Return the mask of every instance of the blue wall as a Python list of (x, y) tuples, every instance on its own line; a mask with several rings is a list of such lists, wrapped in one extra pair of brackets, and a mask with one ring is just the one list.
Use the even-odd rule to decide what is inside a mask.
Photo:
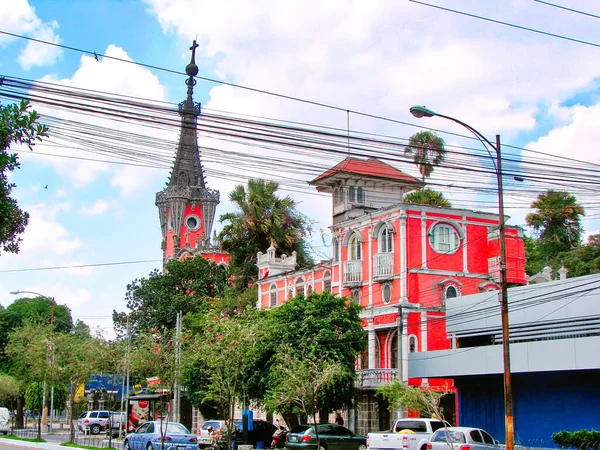
[(85, 390), (94, 389), (106, 389), (110, 391), (118, 391), (117, 396), (120, 399), (122, 395), (123, 385), (123, 375), (93, 375), (85, 384)]
[[(572, 431), (584, 429), (600, 428), (600, 370), (563, 372), (546, 372), (522, 374), (513, 374), (513, 403), (515, 426), (515, 442), (523, 445), (535, 447), (555, 447), (551, 437), (552, 433), (563, 430)], [(458, 412), (460, 425), (480, 427), (488, 431), (494, 438), (504, 442), (504, 411), (503, 378), (502, 375), (455, 377), (455, 384), (458, 389)]]

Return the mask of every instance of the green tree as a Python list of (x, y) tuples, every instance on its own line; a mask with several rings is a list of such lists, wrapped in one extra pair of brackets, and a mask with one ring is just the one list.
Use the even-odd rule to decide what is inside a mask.
[(16, 153), (9, 153), (9, 148), (14, 144), (25, 144), (31, 149), (35, 142), (48, 135), (46, 126), (38, 123), (39, 115), (34, 111), (30, 110), (28, 102), (22, 101), (21, 103), (4, 106), (0, 105), (0, 250), (5, 252), (14, 253), (19, 253), (19, 245), (22, 240), (19, 235), (23, 233), (28, 223), (29, 217), (28, 213), (20, 209), (16, 200), (10, 197), (15, 184), (8, 181), (8, 173), (20, 167)]
[(434, 132), (426, 130), (415, 133), (411, 136), (408, 143), (404, 151), (406, 155), (412, 155), (414, 164), (418, 166), (423, 182), (426, 178), (430, 177), (435, 167), (440, 165), (445, 159), (446, 152), (444, 140)]
[(12, 303), (5, 309), (0, 311), (0, 369), (5, 372), (10, 372), (10, 363), (7, 359), (5, 353), (5, 348), (8, 343), (10, 333), (20, 327), (26, 322), (41, 324), (50, 324), (52, 317), (54, 322), (54, 330), (58, 332), (67, 332), (72, 329), (73, 323), (70, 309), (63, 305), (58, 305), (54, 303), (49, 299), (44, 297), (35, 297), (33, 298), (19, 298)]
[(446, 395), (453, 392), (449, 389), (430, 388), (415, 386), (409, 386), (396, 380), (394, 382), (385, 385), (379, 388), (376, 392), (388, 401), (389, 405), (389, 409), (392, 413), (399, 409), (404, 408), (417, 412), (421, 416), (444, 418), (440, 408), (440, 401)]
[(526, 223), (537, 233), (542, 257), (545, 261), (561, 252), (567, 251), (580, 245), (583, 229), (581, 223), (581, 218), (585, 213), (583, 207), (577, 203), (576, 197), (564, 191), (549, 190), (539, 196), (530, 206), (534, 211), (526, 215)]
[[(217, 307), (204, 315), (191, 318), (195, 323), (194, 328), (204, 330), (191, 341), (184, 372), (184, 381), (191, 399), (196, 406), (208, 406), (215, 409), (222, 418), (227, 421), (227, 430), (234, 430), (233, 423), (236, 405), (242, 405), (249, 400), (254, 400), (252, 385), (256, 379), (265, 377), (264, 371), (256, 369), (263, 366), (261, 360), (265, 343), (267, 339), (263, 317), (265, 313), (251, 308), (221, 309)], [(227, 448), (231, 447), (231, 434), (227, 433)]]
[[(327, 291), (319, 294), (313, 293), (305, 297), (300, 294), (268, 312), (269, 328), (269, 340), (272, 344), (271, 354), (278, 355), (281, 343), (289, 343), (292, 348), (292, 357), (300, 361), (318, 359), (324, 364), (339, 363), (343, 369), (342, 373), (336, 375), (335, 381), (320, 389), (317, 401), (319, 411), (329, 411), (349, 406), (356, 393), (354, 385), (355, 374), (355, 360), (360, 351), (366, 349), (367, 343), (366, 333), (361, 325), (360, 311), (361, 307), (345, 298), (335, 296)], [(279, 411), (287, 420), (294, 421), (291, 411)], [(271, 364), (267, 367), (271, 373), (278, 370), (276, 364)]]
[(436, 191), (429, 188), (424, 188), (406, 194), (403, 199), (403, 203), (433, 206), (445, 208), (451, 208), (452, 206), (451, 202), (447, 199), (444, 196), (441, 192)]
[(128, 326), (132, 335), (147, 333), (153, 330), (157, 330), (164, 335), (175, 329), (177, 313), (181, 311), (183, 315), (208, 310), (207, 306), (211, 299), (224, 295), (229, 284), (229, 274), (225, 268), (203, 258), (188, 258), (182, 261), (171, 261), (164, 265), (164, 271), (155, 270), (151, 272), (148, 278), (137, 279), (127, 286), (126, 305), (131, 313), (113, 311), (113, 321), (117, 334), (122, 337), (126, 335)]
[(15, 409), (16, 402), (21, 394), (22, 385), (16, 378), (10, 375), (6, 374), (0, 374), (0, 404), (4, 405), (8, 405), (11, 409)]
[[(327, 389), (345, 375), (346, 369), (340, 362), (324, 361), (315, 355), (299, 359), (294, 356), (290, 346), (286, 346), (279, 352), (277, 361), (272, 370), (272, 386), (267, 395), (267, 405), (270, 409), (280, 411), (290, 411), (297, 415), (312, 417), (314, 425), (318, 423), (316, 416), (319, 409), (319, 400), (322, 391)], [(314, 426), (317, 440), (317, 448), (321, 448), (318, 427)]]
[[(41, 410), (42, 406), (41, 404), (42, 392), (41, 393), (42, 385), (37, 382), (33, 382), (25, 389), (25, 407), (30, 410)], [(55, 410), (63, 410), (67, 403), (69, 391), (67, 386), (60, 384), (52, 386), (54, 387), (53, 406)], [(47, 402), (46, 406), (50, 406)]]
[(312, 262), (308, 254), (306, 238), (311, 230), (309, 220), (297, 211), (295, 201), (288, 196), (282, 198), (277, 195), (279, 186), (276, 182), (250, 179), (247, 188), (242, 185), (235, 186), (228, 199), (237, 207), (237, 211), (222, 215), (219, 221), (225, 224), (218, 237), (222, 248), (229, 253), (231, 270), (239, 290), (244, 290), (257, 279), (256, 256), (258, 252), (264, 252), (273, 244), (280, 253), (290, 254), (296, 251), (298, 264), (302, 267), (309, 266)]

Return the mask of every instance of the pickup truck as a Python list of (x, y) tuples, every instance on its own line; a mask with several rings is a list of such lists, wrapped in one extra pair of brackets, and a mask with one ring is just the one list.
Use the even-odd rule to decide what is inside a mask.
[[(416, 418), (398, 419), (390, 432), (376, 432), (368, 433), (367, 438), (367, 448), (370, 450), (426, 450), (428, 441), (433, 433), (438, 429), (444, 427), (444, 422), (438, 419)], [(451, 426), (445, 422), (446, 427)]]

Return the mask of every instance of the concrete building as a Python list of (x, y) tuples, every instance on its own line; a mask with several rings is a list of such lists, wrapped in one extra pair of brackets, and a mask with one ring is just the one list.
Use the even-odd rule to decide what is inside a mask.
[[(515, 442), (530, 447), (553, 447), (551, 434), (562, 430), (598, 429), (600, 414), (598, 407), (600, 399), (600, 288), (600, 274), (564, 279), (508, 289), (511, 365), (513, 393)], [(458, 398), (458, 422), (462, 425), (484, 428), (500, 441), (504, 440), (503, 368), (501, 322), (498, 296), (495, 291), (447, 299), (446, 304), (446, 328), (449, 338), (454, 344), (450, 349), (413, 353), (409, 357), (409, 372), (416, 377), (435, 379), (453, 378)]]

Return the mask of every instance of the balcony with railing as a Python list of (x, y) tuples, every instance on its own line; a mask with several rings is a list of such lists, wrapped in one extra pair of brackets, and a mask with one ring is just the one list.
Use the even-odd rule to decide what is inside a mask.
[(384, 253), (376, 253), (374, 256), (374, 279), (379, 281), (393, 278), (394, 258), (394, 254), (390, 252), (386, 252)]
[(362, 260), (351, 260), (344, 263), (344, 275), (343, 282), (344, 286), (356, 286), (362, 284)]
[(397, 379), (398, 373), (398, 369), (394, 368), (379, 368), (377, 369), (372, 369), (358, 370), (357, 373), (356, 387), (360, 389), (376, 389), (382, 386), (390, 383)]

